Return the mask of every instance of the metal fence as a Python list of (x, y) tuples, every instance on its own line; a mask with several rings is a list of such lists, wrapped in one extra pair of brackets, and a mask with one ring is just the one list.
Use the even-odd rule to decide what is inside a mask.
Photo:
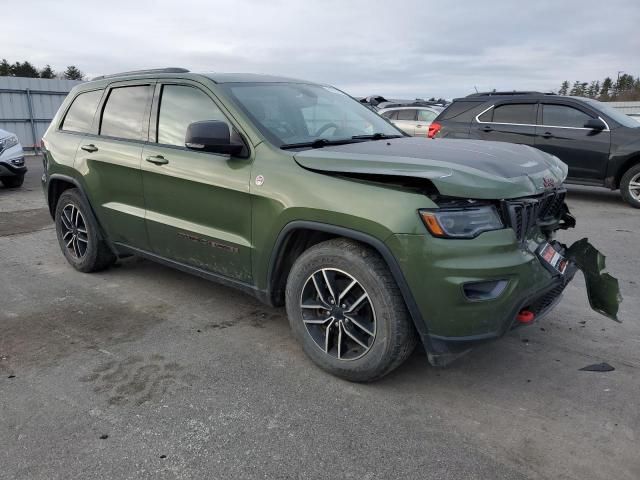
[(607, 102), (608, 105), (617, 109), (626, 114), (640, 114), (640, 101), (623, 101), (621, 102)]
[(40, 145), (40, 141), (49, 124), (68, 93), (74, 86), (82, 82), (71, 80), (47, 79), (15, 77), (0, 77), (0, 129), (15, 133), (18, 137), (25, 150), (37, 150)]

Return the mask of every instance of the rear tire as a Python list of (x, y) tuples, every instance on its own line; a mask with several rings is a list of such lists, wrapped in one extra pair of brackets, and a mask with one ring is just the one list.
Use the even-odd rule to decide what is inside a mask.
[(1, 183), (7, 188), (17, 188), (23, 185), (24, 179), (24, 175), (15, 175), (17, 176), (12, 176), (4, 177), (0, 178)]
[(637, 164), (626, 171), (621, 180), (620, 185), (620, 189), (623, 199), (629, 204), (635, 208), (640, 208), (640, 164)]
[(104, 241), (89, 206), (77, 188), (73, 188), (64, 191), (60, 196), (56, 205), (55, 214), (55, 221), (57, 236), (61, 250), (67, 260), (76, 270), (87, 273), (105, 269), (116, 261), (116, 257)]
[(347, 239), (335, 239), (320, 243), (306, 250), (295, 262), (288, 277), (286, 289), (286, 307), (290, 325), (295, 336), (301, 343), (306, 354), (321, 368), (337, 376), (350, 381), (365, 382), (379, 379), (401, 365), (415, 348), (417, 337), (402, 296), (384, 260), (373, 249)]

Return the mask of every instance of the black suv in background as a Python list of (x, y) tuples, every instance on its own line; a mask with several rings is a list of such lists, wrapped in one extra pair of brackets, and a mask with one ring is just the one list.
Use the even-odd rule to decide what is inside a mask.
[(569, 166), (567, 183), (600, 186), (621, 190), (622, 197), (633, 207), (640, 208), (640, 123), (604, 103), (587, 98), (562, 96), (537, 92), (492, 92), (474, 94), (457, 99), (438, 116), (430, 126), (428, 136), (432, 138), (466, 138), (526, 144), (555, 155)]

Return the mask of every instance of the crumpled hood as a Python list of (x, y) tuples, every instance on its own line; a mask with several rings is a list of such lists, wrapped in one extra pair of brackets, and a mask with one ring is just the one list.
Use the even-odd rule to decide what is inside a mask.
[(514, 198), (538, 194), (563, 182), (567, 174), (567, 166), (555, 157), (529, 146), (489, 141), (440, 139), (433, 140), (424, 138), (404, 137), (395, 139), (372, 141), (305, 150), (295, 154), (295, 160), (300, 166), (317, 172), (404, 176), (429, 179), (442, 195), (478, 199), (495, 199)]

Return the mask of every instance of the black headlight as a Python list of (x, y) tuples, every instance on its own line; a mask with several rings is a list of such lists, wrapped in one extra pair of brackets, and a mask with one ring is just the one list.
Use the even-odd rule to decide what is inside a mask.
[(419, 211), (421, 217), (426, 227), (433, 236), (444, 238), (474, 238), (483, 232), (487, 231), (503, 229), (504, 225), (495, 207), (491, 205), (457, 208), (425, 209)]

